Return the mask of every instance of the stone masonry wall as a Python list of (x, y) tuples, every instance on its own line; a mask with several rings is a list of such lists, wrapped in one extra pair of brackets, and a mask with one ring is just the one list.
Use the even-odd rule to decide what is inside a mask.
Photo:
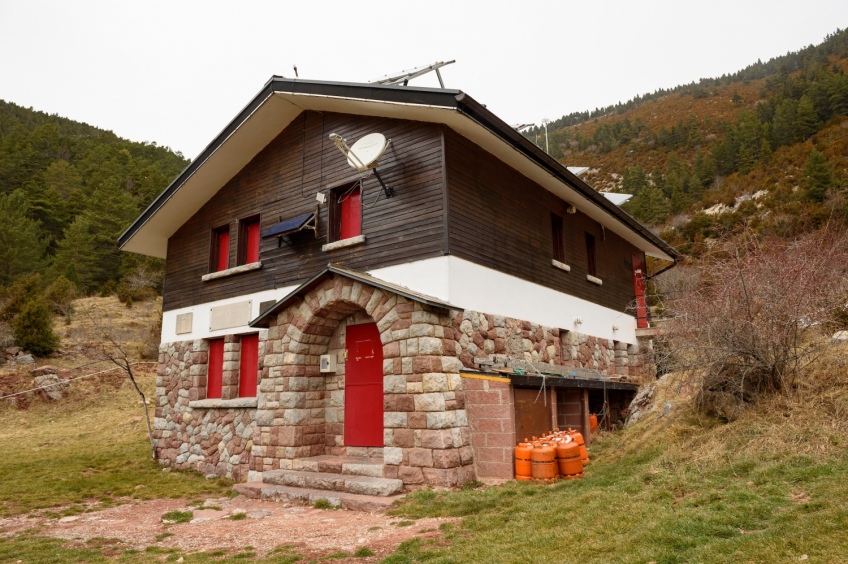
[[(255, 426), (255, 408), (203, 408), (191, 407), (190, 402), (205, 399), (208, 362), (208, 340), (166, 343), (160, 346), (159, 363), (156, 387), (156, 406), (154, 420), (154, 445), (158, 461), (162, 464), (178, 468), (194, 468), (204, 473), (230, 477), (237, 480), (246, 478), (254, 440)], [(238, 394), (238, 365), (239, 343), (237, 336), (229, 336), (225, 339), (224, 366), (222, 394), (224, 399), (232, 399)], [(260, 368), (262, 361), (263, 344), (260, 336)]]
[(403, 479), (406, 484), (454, 486), (473, 479), (470, 437), (459, 370), (462, 366), (456, 356), (455, 337), (448, 312), (433, 309), (395, 294), (340, 276), (327, 279), (277, 316), (268, 330), (268, 353), (265, 359), (267, 374), (263, 374), (257, 413), (258, 440), (253, 448), (251, 470), (260, 471), (291, 467), (293, 459), (322, 454), (340, 446), (338, 411), (333, 422), (328, 422), (327, 407), (334, 407), (333, 390), (327, 391), (327, 379), (318, 370), (319, 356), (331, 350), (333, 338), (344, 319), (354, 314), (365, 315), (377, 324), (383, 347), (384, 367), (384, 476)]
[(636, 381), (644, 381), (651, 377), (650, 363), (646, 361), (649, 351), (643, 351), (640, 346), (595, 337), (572, 331), (538, 325), (527, 321), (466, 310), (462, 312), (453, 312), (452, 325), (457, 336), (456, 349), (458, 357), (465, 368), (475, 368), (475, 361), (483, 360), (490, 361), (502, 357), (539, 363), (548, 363), (559, 366), (593, 369), (608, 375), (625, 375)]

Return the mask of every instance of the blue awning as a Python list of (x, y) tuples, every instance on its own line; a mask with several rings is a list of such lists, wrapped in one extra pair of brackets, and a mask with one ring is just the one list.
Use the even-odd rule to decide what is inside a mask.
[(262, 236), (262, 238), (279, 237), (301, 230), (314, 218), (315, 214), (313, 211), (296, 217), (279, 222), (271, 226)]

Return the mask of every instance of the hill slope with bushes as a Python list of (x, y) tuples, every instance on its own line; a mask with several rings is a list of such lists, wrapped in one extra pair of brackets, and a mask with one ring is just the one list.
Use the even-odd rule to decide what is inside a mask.
[[(750, 228), (788, 238), (815, 229), (832, 220), (844, 222), (848, 214), (845, 186), (848, 174), (848, 31), (837, 30), (820, 44), (764, 62), (758, 62), (737, 73), (639, 97), (620, 105), (564, 117), (549, 126), (550, 153), (566, 165), (591, 167), (584, 177), (599, 190), (634, 194), (624, 209), (650, 226), (685, 253), (697, 256), (705, 251), (704, 243)], [(544, 143), (543, 133), (532, 129), (527, 135)]]

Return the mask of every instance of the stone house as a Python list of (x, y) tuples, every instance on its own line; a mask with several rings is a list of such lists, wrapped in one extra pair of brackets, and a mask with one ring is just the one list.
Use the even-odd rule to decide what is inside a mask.
[[(313, 499), (316, 491), (345, 492), (343, 502), (364, 494), (388, 496), (419, 485), (456, 486), (476, 478), (509, 478), (512, 474), (512, 447), (521, 432), (564, 424), (585, 426), (592, 393), (626, 391), (651, 374), (638, 333), (647, 331), (643, 269), (646, 254), (673, 262), (677, 252), (461, 90), (303, 81), (274, 77), (119, 239), (124, 250), (165, 258), (164, 309), (155, 419), (156, 453), (161, 463), (256, 483), (257, 496)], [(334, 144), (335, 136), (354, 141), (376, 132), (390, 140), (374, 170), (354, 170)], [(563, 378), (492, 372), (500, 364), (562, 374)], [(544, 411), (536, 408), (542, 381), (546, 381)]]

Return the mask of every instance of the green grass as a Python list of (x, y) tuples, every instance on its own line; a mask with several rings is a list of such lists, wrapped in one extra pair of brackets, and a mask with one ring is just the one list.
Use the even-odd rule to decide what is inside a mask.
[(515, 481), (503, 486), (446, 493), (421, 490), (408, 496), (408, 502), (391, 513), (413, 519), (435, 516), (464, 518), (458, 527), (443, 527), (443, 543), (418, 539), (405, 542), (385, 562), (541, 562), (773, 562), (797, 561), (805, 553), (811, 561), (842, 562), (848, 552), (848, 457), (844, 453), (821, 460), (792, 453), (792, 445), (786, 445), (785, 453), (759, 457), (721, 453), (710, 463), (687, 459), (684, 448), (660, 442), (674, 437), (655, 435), (640, 447), (617, 453), (621, 441), (640, 440), (634, 433), (623, 432), (593, 446), (585, 478), (547, 486)]
[(352, 556), (359, 557), (367, 557), (372, 556), (376, 553), (368, 547), (361, 547), (354, 552)]
[(187, 511), (173, 510), (162, 515), (162, 521), (164, 522), (177, 524), (182, 523), (186, 523), (190, 522), (193, 518), (193, 511)]
[[(133, 499), (150, 499), (229, 495), (232, 484), (226, 480), (207, 480), (197, 472), (166, 472), (151, 459), (144, 422), (133, 419), (143, 414), (137, 396), (125, 380), (118, 390), (113, 384), (119, 380), (113, 376), (100, 382), (95, 378), (82, 384), (73, 384), (66, 399), (54, 404), (34, 401), (29, 410), (18, 410), (0, 404), (0, 446), (8, 455), (0, 459), (0, 516), (26, 513), (38, 509), (49, 509), (56, 518), (126, 502)], [(139, 378), (147, 396), (152, 397), (155, 375), (148, 371)]]

